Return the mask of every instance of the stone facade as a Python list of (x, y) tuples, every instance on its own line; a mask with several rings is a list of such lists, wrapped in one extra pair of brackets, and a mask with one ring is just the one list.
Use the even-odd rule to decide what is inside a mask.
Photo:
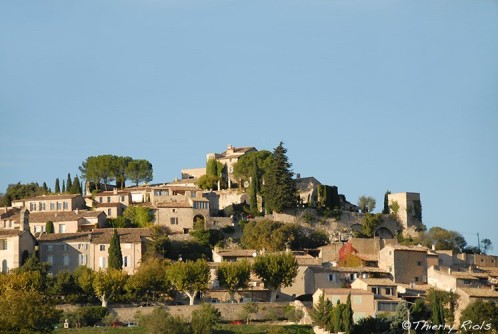
[(12, 201), (12, 206), (19, 208), (25, 207), (31, 212), (44, 212), (67, 211), (72, 211), (78, 209), (85, 209), (85, 200), (81, 195), (77, 194), (58, 194), (56, 195), (46, 195), (38, 196), (26, 199), (16, 200)]
[(389, 272), (396, 283), (400, 283), (411, 284), (409, 283), (421, 284), (427, 282), (427, 249), (422, 247), (413, 247), (393, 245), (388, 245), (379, 252), (379, 267)]
[[(391, 209), (391, 214), (397, 215), (398, 218), (404, 230), (404, 234), (414, 237), (418, 236), (417, 232), (423, 230), (424, 226), (421, 219), (422, 215), (422, 210), (420, 198), (420, 193), (403, 192), (401, 193), (388, 194), (388, 202)], [(397, 212), (393, 212), (393, 204), (398, 206)]]

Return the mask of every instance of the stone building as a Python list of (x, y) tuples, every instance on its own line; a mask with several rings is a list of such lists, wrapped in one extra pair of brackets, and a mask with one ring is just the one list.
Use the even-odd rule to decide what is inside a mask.
[(38, 212), (43, 212), (47, 211), (51, 212), (58, 211), (72, 211), (78, 209), (85, 209), (85, 200), (81, 195), (77, 194), (55, 194), (53, 195), (45, 195), (37, 196), (25, 199), (16, 200), (12, 201), (12, 206), (18, 208), (26, 207), (31, 213)]
[(395, 282), (408, 284), (413, 283), (418, 284), (427, 283), (427, 255), (428, 249), (424, 247), (413, 246), (387, 245), (379, 251), (379, 259), (378, 263), (379, 267), (389, 272)]
[(422, 207), (419, 193), (405, 192), (388, 194), (388, 202), (392, 214), (396, 215), (403, 228), (403, 233), (408, 236), (417, 237), (420, 231), (423, 231), (425, 227), (422, 222)]
[(20, 223), (18, 229), (0, 229), (0, 273), (6, 273), (10, 270), (20, 267), (26, 259), (34, 253), (36, 240), (30, 232), (29, 223), (29, 212), (27, 209), (23, 209), (20, 213)]
[[(86, 232), (59, 234), (43, 234), (38, 238), (40, 257), (40, 261), (49, 263), (51, 266), (49, 271), (53, 274), (65, 270), (72, 272), (79, 266), (83, 265), (88, 267), (93, 270), (104, 269), (108, 267), (108, 262), (110, 242), (113, 234), (113, 229), (98, 229), (87, 233)], [(150, 229), (136, 228), (118, 228), (117, 232), (120, 238), (120, 242), (123, 259), (123, 270), (130, 274), (134, 274), (140, 265), (146, 246), (150, 239)]]

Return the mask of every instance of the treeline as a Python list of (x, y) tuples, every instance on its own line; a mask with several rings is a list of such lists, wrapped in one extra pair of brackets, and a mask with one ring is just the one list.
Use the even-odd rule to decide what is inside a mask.
[(91, 182), (99, 189), (99, 184), (104, 184), (106, 191), (108, 182), (116, 181), (116, 186), (122, 190), (125, 186), (125, 181), (130, 180), (137, 185), (141, 182), (150, 182), (153, 178), (153, 169), (152, 165), (148, 160), (140, 159), (134, 159), (130, 157), (110, 155), (101, 155), (97, 156), (90, 156), (83, 162), (79, 168), (82, 174), (82, 177)]

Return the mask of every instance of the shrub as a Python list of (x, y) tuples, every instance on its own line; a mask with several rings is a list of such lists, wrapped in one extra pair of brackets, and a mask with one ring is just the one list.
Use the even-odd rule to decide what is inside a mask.
[(77, 323), (81, 326), (93, 326), (98, 323), (109, 314), (108, 309), (100, 306), (83, 306), (73, 311), (67, 311), (63, 314), (62, 321), (63, 323), (66, 318), (72, 326), (76, 326)]
[(219, 310), (213, 306), (209, 304), (202, 304), (200, 309), (193, 311), (192, 314), (191, 326), (193, 334), (211, 334), (213, 326), (219, 323), (221, 319), (221, 314)]
[(166, 311), (164, 309), (156, 308), (149, 314), (140, 316), (140, 322), (145, 328), (145, 332), (149, 334), (162, 334), (166, 333), (171, 334), (191, 334), (192, 332), (189, 324), (181, 318), (177, 316), (172, 316)]

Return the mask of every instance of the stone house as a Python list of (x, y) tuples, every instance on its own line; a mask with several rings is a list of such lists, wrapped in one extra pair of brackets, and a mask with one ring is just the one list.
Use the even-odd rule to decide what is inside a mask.
[(379, 253), (379, 267), (390, 273), (394, 282), (407, 284), (412, 283), (419, 284), (427, 282), (427, 253), (428, 249), (424, 247), (414, 246), (386, 245)]
[(105, 212), (108, 218), (116, 218), (122, 215), (125, 209), (132, 203), (132, 198), (131, 193), (128, 189), (120, 190), (116, 188), (111, 191), (103, 191), (91, 196), (91, 205), (92, 207)]
[(360, 277), (351, 283), (351, 289), (360, 289), (370, 291), (375, 295), (391, 297), (397, 297), (397, 284), (391, 280), (386, 278), (364, 278)]
[(26, 259), (34, 253), (36, 241), (29, 229), (29, 210), (23, 209), (20, 213), (20, 217), (21, 223), (17, 229), (0, 229), (0, 273), (6, 273), (10, 270), (20, 267)]
[[(72, 272), (79, 266), (83, 265), (88, 267), (93, 270), (98, 270), (108, 268), (108, 260), (110, 243), (113, 233), (113, 229), (98, 229), (87, 233), (85, 232), (58, 234), (42, 234), (38, 239), (39, 247), (40, 261), (49, 263), (51, 266), (50, 272), (54, 274), (60, 271), (65, 270)], [(118, 228), (117, 232), (120, 238), (120, 242), (123, 259), (123, 270), (131, 275), (134, 274), (140, 265), (146, 246), (150, 239), (150, 230), (141, 228)]]
[(296, 174), (296, 178), (294, 180), (298, 191), (301, 204), (307, 204), (313, 206), (317, 204), (318, 200), (318, 186), (322, 184), (314, 177), (303, 177), (302, 179), (300, 174)]
[(238, 160), (243, 156), (248, 153), (257, 151), (257, 149), (253, 147), (240, 147), (238, 148), (231, 145), (228, 145), (226, 150), (221, 153), (208, 153), (206, 156), (206, 162), (210, 159), (215, 159), (219, 162), (225, 166), (225, 175), (227, 179), (228, 183), (228, 189), (232, 188), (232, 184), (240, 182), (233, 176), (233, 167)]
[(318, 303), (320, 297), (323, 295), (325, 299), (331, 301), (333, 305), (336, 305), (339, 300), (341, 304), (346, 304), (349, 293), (351, 296), (351, 304), (353, 312), (353, 320), (356, 322), (363, 318), (376, 316), (376, 305), (373, 292), (360, 289), (331, 288), (326, 288), (324, 289), (317, 289), (312, 297), (314, 306)]
[(471, 271), (463, 272), (454, 270), (450, 268), (446, 268), (437, 266), (433, 266), (428, 269), (428, 283), (438, 289), (448, 291), (456, 291), (457, 288), (478, 288), (488, 283), (487, 280), (487, 273), (485, 276), (486, 279), (482, 280), (478, 277), (480, 274), (475, 274)]
[(77, 194), (52, 194), (50, 195), (45, 195), (37, 196), (25, 199), (16, 200), (12, 201), (12, 206), (19, 208), (26, 207), (31, 213), (49, 211), (49, 212), (60, 211), (72, 211), (78, 209), (85, 209), (85, 200), (81, 195)]

